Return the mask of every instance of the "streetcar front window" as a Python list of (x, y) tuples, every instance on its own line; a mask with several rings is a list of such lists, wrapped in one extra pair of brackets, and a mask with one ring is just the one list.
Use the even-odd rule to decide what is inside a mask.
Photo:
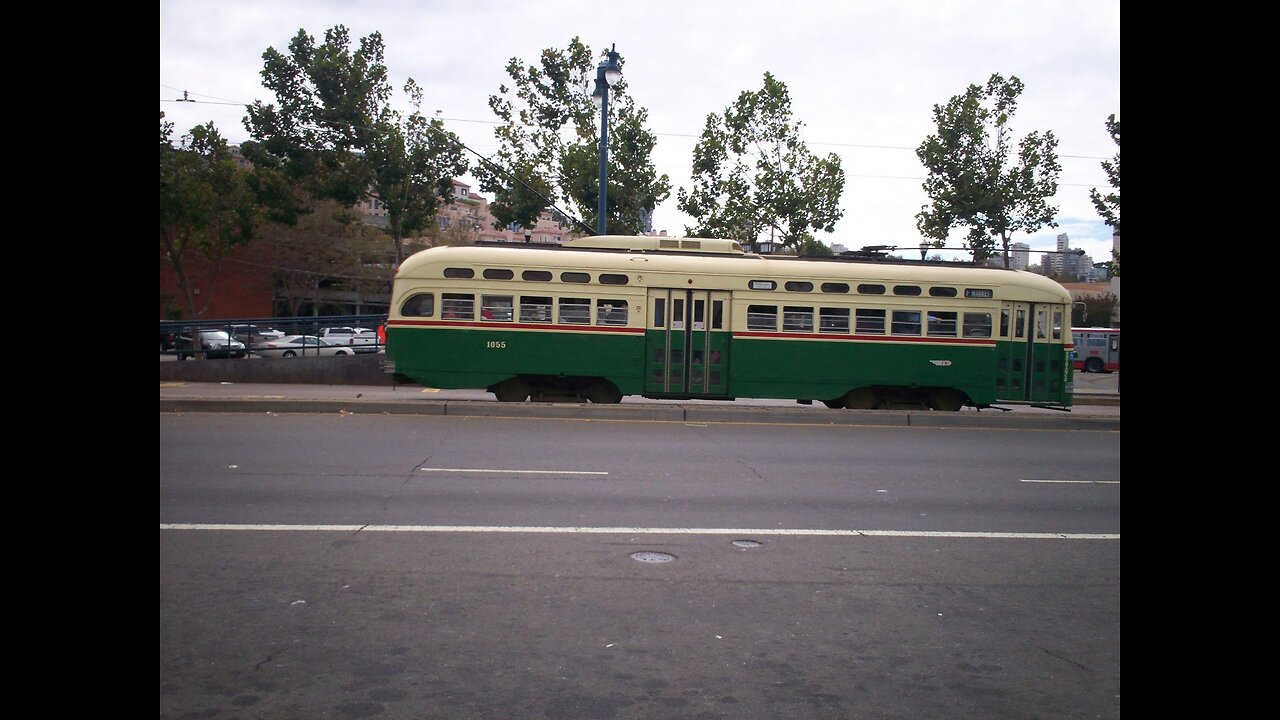
[(403, 303), (401, 307), (401, 315), (407, 317), (431, 317), (434, 313), (434, 295), (431, 293), (420, 293), (412, 296)]

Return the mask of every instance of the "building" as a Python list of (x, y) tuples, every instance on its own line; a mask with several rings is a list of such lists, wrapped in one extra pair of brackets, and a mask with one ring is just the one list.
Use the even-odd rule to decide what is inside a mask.
[(1029, 266), (1029, 254), (1030, 248), (1028, 244), (1020, 242), (1015, 242), (1010, 245), (1010, 268), (1018, 270), (1027, 270)]

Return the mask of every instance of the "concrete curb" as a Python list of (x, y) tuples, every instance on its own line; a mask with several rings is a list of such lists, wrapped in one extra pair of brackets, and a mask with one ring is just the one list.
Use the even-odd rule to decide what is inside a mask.
[(463, 401), (425, 401), (403, 402), (287, 399), (235, 399), (161, 398), (161, 413), (298, 413), (375, 415), (380, 414), (502, 418), (703, 423), (793, 424), (823, 426), (868, 426), (891, 427), (1120, 431), (1120, 418), (1015, 414), (995, 410), (959, 413), (848, 410), (827, 412), (775, 407), (720, 407), (704, 405), (606, 405), (551, 403), (507, 403)]

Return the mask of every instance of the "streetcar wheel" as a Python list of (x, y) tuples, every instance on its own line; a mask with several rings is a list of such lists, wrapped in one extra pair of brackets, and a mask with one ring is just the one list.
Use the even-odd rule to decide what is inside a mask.
[(1084, 367), (1085, 372), (1095, 373), (1099, 373), (1103, 372), (1103, 362), (1100, 358), (1094, 357), (1086, 360)]
[(944, 389), (936, 392), (931, 398), (930, 405), (933, 410), (951, 412), (958, 411), (963, 407), (964, 401), (964, 397), (960, 392), (953, 389)]
[(286, 350), (282, 355), (283, 358), (291, 358), (296, 357), (296, 353), (291, 350)]
[(849, 392), (844, 398), (845, 406), (850, 409), (874, 409), (876, 405), (877, 399), (875, 393), (869, 388), (858, 388)]
[(500, 383), (493, 387), (493, 392), (496, 398), (500, 402), (524, 402), (529, 395), (529, 389), (525, 381), (519, 378), (510, 378)]
[(187, 359), (187, 355), (183, 353), (178, 353), (177, 359), (180, 361), (184, 361)]
[(587, 391), (587, 397), (590, 402), (598, 404), (619, 404), (623, 396), (613, 383), (606, 380), (598, 380), (590, 385)]
[(822, 401), (825, 406), (830, 409), (842, 409), (846, 407), (846, 398), (843, 396), (832, 400), (826, 400)]

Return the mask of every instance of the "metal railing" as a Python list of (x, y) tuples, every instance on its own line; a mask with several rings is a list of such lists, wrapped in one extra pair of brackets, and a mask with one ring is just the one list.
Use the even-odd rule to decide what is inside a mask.
[[(258, 337), (249, 335), (250, 328), (278, 330), (285, 335), (305, 335), (318, 336), (323, 328), (336, 327), (350, 327), (375, 331), (386, 322), (387, 314), (355, 315), (227, 319), (203, 320), (160, 321), (160, 355), (178, 355), (180, 350), (187, 356), (195, 354), (202, 356), (205, 350), (193, 347), (192, 337), (194, 332), (222, 331), (245, 344), (245, 357), (252, 354), (254, 344), (262, 342)], [(375, 343), (373, 353), (382, 349), (381, 343)], [(355, 345), (362, 348), (366, 345)]]

